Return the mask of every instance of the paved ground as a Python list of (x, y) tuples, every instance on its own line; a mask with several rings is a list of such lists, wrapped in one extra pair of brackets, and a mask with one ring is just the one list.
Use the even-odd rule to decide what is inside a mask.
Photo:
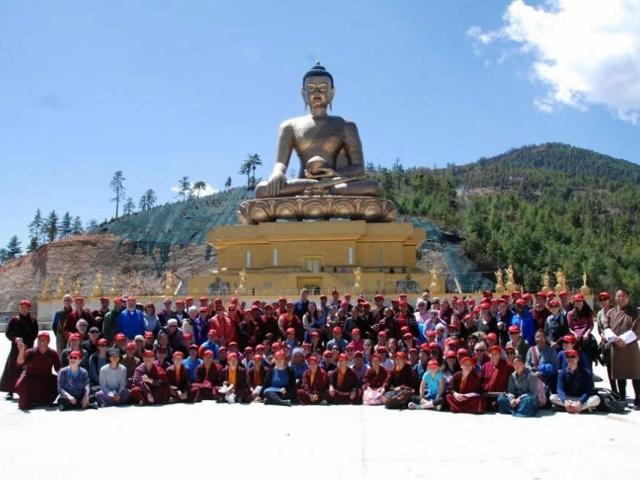
[[(387, 411), (380, 407), (300, 407), (286, 408), (257, 405), (220, 405), (209, 403), (155, 407), (124, 407), (82, 412), (62, 412), (39, 409), (26, 413), (19, 411), (16, 403), (0, 399), (0, 478), (26, 480), (134, 478), (165, 479), (207, 474), (212, 478), (225, 475), (237, 479), (260, 477), (290, 479), (300, 474), (305, 480), (326, 479), (407, 479), (430, 478), (520, 479), (603, 478), (613, 473), (618, 479), (637, 475), (636, 457), (640, 446), (640, 411), (617, 415), (596, 414), (577, 416), (547, 412), (534, 419), (519, 419), (493, 414), (470, 416), (439, 412)], [(8, 342), (0, 338), (0, 366), (8, 352)]]

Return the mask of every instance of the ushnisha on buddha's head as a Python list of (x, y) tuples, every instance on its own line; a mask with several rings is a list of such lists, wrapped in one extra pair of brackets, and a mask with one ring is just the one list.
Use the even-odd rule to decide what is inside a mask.
[(326, 112), (327, 106), (331, 108), (332, 101), (335, 95), (335, 88), (332, 75), (318, 62), (303, 76), (303, 85), (301, 91), (305, 105), (305, 109), (310, 106), (311, 111), (322, 111)]

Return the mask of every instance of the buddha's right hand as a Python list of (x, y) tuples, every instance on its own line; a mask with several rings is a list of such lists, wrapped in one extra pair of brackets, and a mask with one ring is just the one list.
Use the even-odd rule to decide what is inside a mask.
[(285, 185), (286, 181), (285, 174), (281, 172), (274, 172), (267, 181), (267, 185), (269, 194), (269, 196), (273, 197), (278, 196), (281, 188)]

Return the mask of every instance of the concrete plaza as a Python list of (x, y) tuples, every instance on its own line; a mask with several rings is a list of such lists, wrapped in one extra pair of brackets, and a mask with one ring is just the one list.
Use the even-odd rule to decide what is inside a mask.
[[(125, 407), (77, 412), (59, 412), (54, 408), (20, 412), (16, 403), (1, 399), (0, 404), (0, 477), (4, 480), (25, 480), (137, 478), (164, 479), (198, 476), (248, 479), (253, 477), (323, 479), (381, 479), (456, 478), (529, 479), (595, 478), (612, 475), (623, 478), (638, 474), (635, 459), (640, 447), (640, 412), (630, 411), (621, 415), (592, 414), (574, 415), (544, 411), (532, 419), (518, 419), (496, 414), (475, 416), (436, 412), (388, 411), (381, 407), (298, 407), (288, 408), (258, 405), (220, 405), (209, 402), (193, 405), (170, 405), (159, 407)], [(3, 367), (10, 344), (3, 338), (0, 344), (0, 360)], [(603, 378), (607, 374), (600, 366), (596, 371)]]

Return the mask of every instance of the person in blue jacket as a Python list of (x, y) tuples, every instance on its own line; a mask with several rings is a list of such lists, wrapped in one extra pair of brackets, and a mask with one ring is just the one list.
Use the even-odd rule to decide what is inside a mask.
[(580, 367), (584, 368), (590, 373), (592, 373), (591, 364), (588, 360), (585, 354), (576, 348), (577, 340), (572, 334), (567, 334), (562, 339), (562, 344), (563, 350), (558, 353), (558, 370), (562, 370), (568, 366), (568, 363), (566, 357), (566, 351), (571, 350), (577, 350), (579, 357), (579, 363)]
[(121, 333), (124, 334), (128, 342), (132, 341), (138, 335), (144, 335), (145, 331), (145, 322), (143, 313), (136, 309), (136, 297), (128, 297), (126, 302), (127, 308), (118, 315), (117, 322), (117, 333)]
[(567, 367), (561, 370), (558, 375), (557, 394), (550, 395), (550, 402), (556, 407), (564, 409), (569, 413), (580, 413), (586, 411), (591, 411), (600, 404), (600, 398), (594, 391), (594, 385), (591, 373), (579, 365), (579, 353), (575, 350), (571, 349), (564, 352), (568, 363)]
[(516, 301), (516, 312), (511, 319), (511, 326), (518, 326), (520, 329), (522, 337), (532, 346), (535, 342), (535, 323), (533, 317), (528, 309), (527, 309), (525, 300), (520, 299)]

